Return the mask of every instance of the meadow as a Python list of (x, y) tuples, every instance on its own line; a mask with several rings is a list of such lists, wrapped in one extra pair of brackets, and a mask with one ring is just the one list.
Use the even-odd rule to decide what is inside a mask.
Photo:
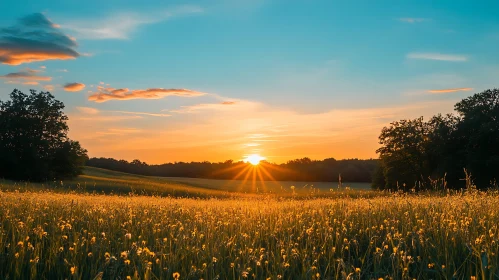
[[(71, 189), (48, 190), (40, 186), (28, 186), (26, 190), (4, 183), (0, 196), (0, 278), (5, 279), (499, 279), (498, 233), (499, 213), (496, 207), (499, 203), (499, 193), (493, 191), (479, 192), (471, 188), (464, 192), (453, 193), (411, 194), (332, 190), (327, 198), (316, 192), (312, 195), (240, 194), (222, 195), (225, 191), (200, 188), (191, 192), (191, 186), (170, 184), (168, 188), (185, 191), (193, 197), (155, 196), (126, 193), (103, 194), (92, 189), (91, 177), (81, 177), (89, 189)], [(142, 187), (151, 191), (160, 185), (151, 185), (157, 178), (145, 178), (101, 170), (94, 170), (94, 175), (87, 171), (87, 176), (108, 176), (109, 187), (117, 188), (119, 180), (130, 180), (128, 187), (139, 188), (140, 182), (145, 183)], [(105, 188), (104, 177), (99, 180), (93, 178), (96, 187)], [(194, 197), (195, 191), (208, 196), (213, 192), (212, 198)]]
[(192, 178), (168, 177), (155, 177), (130, 174), (92, 167), (85, 167), (82, 175), (73, 180), (49, 182), (44, 184), (34, 183), (23, 183), (0, 180), (0, 189), (17, 190), (21, 191), (30, 190), (34, 191), (45, 190), (60, 192), (74, 191), (80, 193), (121, 194), (135, 193), (133, 194), (181, 197), (209, 198), (250, 197), (256, 195), (267, 195), (280, 197), (327, 196), (338, 196), (341, 189), (341, 195), (357, 195), (361, 193), (371, 193), (369, 183), (344, 183), (340, 186), (337, 182), (303, 182), (281, 181), (262, 181), (250, 179), (246, 180), (223, 180)]

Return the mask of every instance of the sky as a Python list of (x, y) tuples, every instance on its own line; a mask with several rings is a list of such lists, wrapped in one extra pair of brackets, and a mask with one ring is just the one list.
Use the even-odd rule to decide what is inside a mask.
[(298, 158), (377, 158), (378, 138), (381, 129), (392, 121), (451, 112), (456, 102), (475, 93), (499, 86), (499, 1), (439, 1), (249, 0), (151, 1), (49, 1), (5, 0), (0, 2), (0, 100), (7, 100), (12, 89), (49, 91), (66, 105), (65, 112), (69, 116), (70, 138), (79, 141), (91, 157), (110, 157), (129, 160), (138, 159), (151, 164), (181, 161), (209, 161), (240, 160), (251, 154), (258, 154), (270, 161), (279, 163)]

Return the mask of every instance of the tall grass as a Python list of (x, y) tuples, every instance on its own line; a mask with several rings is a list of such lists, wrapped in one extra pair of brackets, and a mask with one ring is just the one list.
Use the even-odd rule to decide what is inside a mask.
[(251, 198), (225, 199), (202, 199), (70, 194), (38, 192), (0, 192), (0, 279), (246, 279), (472, 279), (499, 279), (498, 211), (499, 194), (495, 192), (467, 192), (463, 194), (434, 196), (428, 195), (396, 195), (369, 197), (327, 199), (321, 198), (297, 199)]

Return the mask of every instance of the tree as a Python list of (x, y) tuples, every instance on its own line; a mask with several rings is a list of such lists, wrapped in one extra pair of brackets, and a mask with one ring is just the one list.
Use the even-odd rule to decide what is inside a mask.
[(499, 179), (499, 89), (489, 89), (462, 100), (454, 106), (461, 119), (457, 127), (456, 144), (461, 147), (461, 161), (465, 161), (465, 165), (460, 168), (466, 168), (472, 175), (478, 187), (483, 186), (489, 186), (495, 179)]
[(384, 127), (379, 137), (379, 143), (383, 146), (376, 151), (380, 154), (380, 169), (375, 173), (373, 187), (380, 189), (395, 189), (406, 184), (409, 188), (415, 187), (429, 188), (435, 179), (445, 178), (450, 187), (458, 189), (464, 187), (464, 183), (461, 179), (465, 176), (463, 169), (467, 170), (473, 177), (478, 188), (487, 188), (494, 184), (499, 175), (499, 89), (494, 89), (478, 93), (459, 102), (455, 106), (458, 115), (438, 115), (431, 118), (428, 122), (424, 122), (422, 117), (417, 119), (394, 122), (388, 127)]
[(379, 137), (379, 143), (383, 146), (376, 151), (380, 154), (380, 158), (382, 162), (384, 179), (386, 185), (382, 188), (393, 189), (405, 186), (411, 188), (415, 187), (416, 182), (421, 181), (421, 176), (428, 175), (426, 155), (426, 143), (428, 139), (428, 125), (423, 121), (423, 117), (412, 120), (404, 120), (392, 122), (389, 127), (384, 127)]
[(86, 150), (82, 148), (78, 142), (70, 140), (67, 136), (68, 128), (67, 122), (68, 118), (63, 112), (64, 104), (47, 91), (38, 93), (34, 90), (30, 90), (29, 96), (16, 89), (10, 95), (10, 101), (0, 101), (0, 156), (0, 177), (17, 180), (42, 181), (74, 177), (81, 173), (82, 167), (87, 157)]

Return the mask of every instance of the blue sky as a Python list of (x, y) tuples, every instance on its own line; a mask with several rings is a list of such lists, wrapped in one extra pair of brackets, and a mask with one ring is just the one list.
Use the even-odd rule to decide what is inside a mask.
[[(49, 90), (67, 105), (66, 112), (70, 118), (70, 136), (81, 142), (91, 156), (106, 156), (129, 159), (139, 158), (149, 162), (238, 159), (253, 152), (278, 162), (297, 157), (327, 158), (374, 157), (379, 131), (392, 120), (450, 112), (455, 102), (476, 92), (497, 86), (499, 75), (499, 16), (499, 1), (277, 1), (267, 0), (145, 1), (7, 1), (0, 2), (0, 99), (5, 99), (13, 88)], [(34, 33), (39, 35), (36, 40), (26, 41)], [(43, 26), (42, 18), (53, 24)], [(42, 54), (33, 60), (32, 53)], [(185, 89), (182, 93), (171, 89)]]

